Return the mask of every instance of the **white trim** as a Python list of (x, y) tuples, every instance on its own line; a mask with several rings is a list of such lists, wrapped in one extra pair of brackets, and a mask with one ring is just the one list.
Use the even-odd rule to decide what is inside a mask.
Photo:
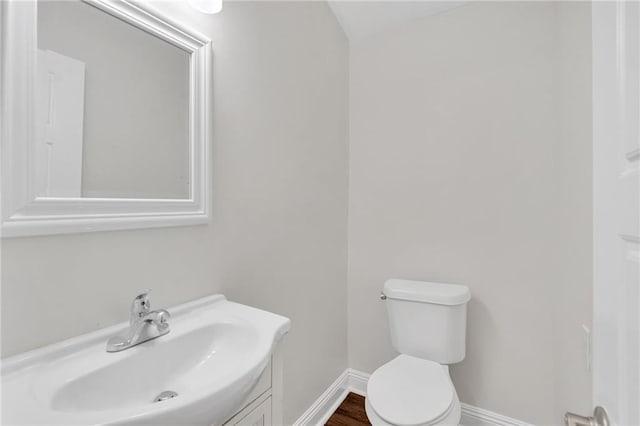
[(493, 412), (470, 405), (469, 404), (461, 403), (461, 409), (462, 413), (461, 424), (465, 426), (531, 426), (531, 424), (515, 419)]
[(191, 187), (188, 199), (105, 199), (36, 197), (34, 178), (34, 162), (31, 154), (34, 134), (32, 125), (34, 121), (37, 18), (37, 5), (35, 1), (8, 0), (0, 2), (2, 31), (0, 83), (3, 95), (0, 111), (2, 162), (2, 237), (26, 236), (201, 224), (208, 222), (210, 209), (209, 122), (211, 67), (211, 41), (197, 32), (188, 29), (145, 5), (124, 0), (81, 0), (174, 45), (190, 54), (190, 118), (189, 122), (190, 176)]
[(347, 369), (348, 377), (349, 391), (357, 394), (362, 396), (366, 396), (367, 383), (371, 375), (357, 370), (351, 369)]
[[(309, 426), (324, 425), (350, 392), (365, 396), (367, 383), (371, 375), (351, 368), (344, 371), (329, 387), (305, 412), (293, 425), (296, 426)], [(461, 419), (461, 425), (468, 426), (532, 426), (525, 422), (515, 419), (467, 404), (461, 403), (462, 418)]]
[(300, 418), (293, 423), (293, 426), (301, 426), (324, 425), (329, 418), (335, 411), (343, 401), (348, 394), (349, 390), (349, 368), (338, 377), (308, 409), (304, 412)]

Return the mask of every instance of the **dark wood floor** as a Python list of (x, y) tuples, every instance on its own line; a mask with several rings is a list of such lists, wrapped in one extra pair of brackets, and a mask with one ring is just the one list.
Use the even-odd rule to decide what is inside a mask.
[(365, 410), (365, 397), (350, 392), (346, 398), (331, 417), (326, 424), (326, 426), (357, 426), (366, 425), (370, 426), (371, 424), (368, 420)]

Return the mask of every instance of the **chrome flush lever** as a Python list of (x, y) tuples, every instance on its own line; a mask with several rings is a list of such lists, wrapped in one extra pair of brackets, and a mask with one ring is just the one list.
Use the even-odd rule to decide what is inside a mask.
[(586, 417), (578, 415), (573, 413), (567, 412), (565, 415), (565, 426), (609, 426), (610, 424), (607, 414), (603, 407), (597, 406), (594, 410), (594, 415), (590, 417)]
[(382, 291), (380, 294), (380, 300), (384, 300), (383, 301), (387, 299), (387, 297)]

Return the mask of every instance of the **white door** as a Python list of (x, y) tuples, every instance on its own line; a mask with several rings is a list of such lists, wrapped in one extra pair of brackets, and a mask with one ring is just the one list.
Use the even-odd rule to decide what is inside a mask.
[(85, 80), (85, 64), (75, 59), (47, 50), (38, 50), (37, 65), (37, 95), (36, 114), (38, 126), (35, 151), (37, 195), (48, 197), (81, 197), (82, 160)]
[(640, 155), (640, 5), (636, 2), (594, 2), (592, 7), (593, 39), (594, 181), (594, 306), (593, 367), (594, 405), (604, 406), (613, 425), (640, 425)]

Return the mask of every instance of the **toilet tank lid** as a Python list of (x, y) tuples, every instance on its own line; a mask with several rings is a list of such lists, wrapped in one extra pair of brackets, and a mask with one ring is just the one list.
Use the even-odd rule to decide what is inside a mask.
[(387, 298), (445, 305), (458, 305), (463, 304), (469, 301), (471, 297), (470, 291), (468, 287), (461, 285), (399, 279), (390, 279), (385, 282), (383, 293)]

